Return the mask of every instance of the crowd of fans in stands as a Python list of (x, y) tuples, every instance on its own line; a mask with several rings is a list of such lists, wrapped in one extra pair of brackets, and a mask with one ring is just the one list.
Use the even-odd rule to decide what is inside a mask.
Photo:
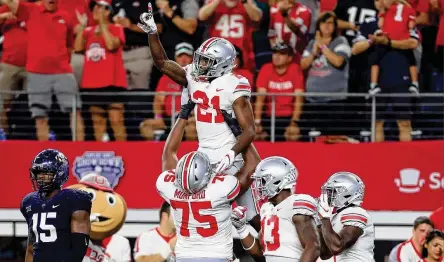
[[(207, 37), (224, 37), (234, 44), (238, 54), (235, 73), (244, 75), (260, 96), (254, 98), (254, 110), (258, 140), (268, 140), (274, 131), (276, 141), (308, 140), (309, 134), (358, 136), (370, 128), (369, 100), (365, 98), (350, 98), (340, 94), (349, 93), (387, 94), (394, 93), (416, 94), (427, 92), (443, 93), (444, 0), (306, 0), (209, 0), (203, 3), (196, 0), (157, 0), (152, 2), (159, 33), (168, 56), (182, 65), (191, 63), (194, 49)], [(78, 141), (89, 140), (105, 141), (110, 138), (119, 141), (145, 139), (164, 139), (180, 106), (180, 99), (161, 92), (154, 96), (140, 95), (140, 91), (181, 92), (181, 87), (155, 69), (148, 45), (147, 35), (137, 26), (140, 15), (147, 10), (148, 0), (43, 0), (38, 2), (21, 0), (2, 0), (0, 11), (1, 32), (4, 37), (0, 81), (0, 125), (7, 138), (22, 138), (24, 119), (32, 119), (31, 130), (38, 140), (50, 140), (60, 121), (58, 115), (69, 115), (70, 123), (76, 123), (66, 133), (74, 132)], [(402, 141), (412, 141), (412, 112), (437, 111), (442, 113), (442, 100), (420, 101), (441, 103), (438, 107), (415, 110), (420, 104), (416, 98), (396, 96), (377, 99), (376, 141), (385, 141), (384, 120), (394, 120), (399, 131), (395, 136)], [(432, 118), (430, 137), (442, 137), (443, 125)], [(195, 120), (190, 119), (185, 135), (187, 140), (196, 140)], [(325, 96), (301, 97), (303, 92), (332, 94)], [(14, 90), (27, 90), (28, 96), (12, 95)], [(267, 94), (295, 93), (295, 96), (277, 96), (273, 99)], [(28, 100), (28, 106), (17, 103)], [(62, 139), (62, 130), (56, 134)]]

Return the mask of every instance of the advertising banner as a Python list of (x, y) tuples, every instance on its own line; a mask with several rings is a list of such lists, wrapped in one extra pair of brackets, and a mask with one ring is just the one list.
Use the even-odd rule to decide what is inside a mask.
[[(315, 197), (319, 196), (321, 186), (332, 173), (340, 171), (354, 172), (362, 178), (366, 186), (365, 190), (364, 207), (370, 210), (384, 210), (399, 211), (403, 210), (420, 211), (433, 210), (442, 204), (444, 197), (444, 141), (432, 141), (428, 142), (390, 143), (340, 144), (331, 145), (314, 143), (276, 143), (260, 142), (254, 143), (262, 159), (275, 154), (289, 159), (296, 165), (299, 175), (295, 192), (310, 194)], [(32, 190), (29, 174), (30, 163), (39, 151), (48, 148), (54, 148), (63, 152), (70, 160), (70, 178), (67, 184), (73, 184), (88, 171), (96, 171), (107, 177), (115, 188), (125, 199), (130, 209), (158, 209), (162, 202), (155, 189), (156, 180), (161, 171), (161, 158), (164, 142), (112, 142), (108, 143), (88, 142), (48, 142), (26, 141), (0, 141), (0, 161), (2, 181), (0, 185), (1, 198), (0, 208), (18, 208), (23, 197)], [(183, 142), (179, 152), (179, 157), (185, 153), (197, 149), (197, 142)]]

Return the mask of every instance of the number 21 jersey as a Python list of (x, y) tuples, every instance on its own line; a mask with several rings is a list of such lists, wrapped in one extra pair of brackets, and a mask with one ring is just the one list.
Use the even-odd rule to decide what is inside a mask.
[(80, 190), (70, 189), (63, 189), (51, 198), (47, 199), (42, 198), (38, 192), (32, 192), (23, 198), (20, 209), (27, 222), (29, 230), (29, 234), (36, 240), (33, 245), (34, 255), (34, 262), (47, 261), (59, 261), (61, 262), (68, 261), (69, 250), (71, 249), (71, 219), (72, 215), (75, 211), (82, 210), (87, 211), (89, 214), (91, 210), (91, 198), (88, 193)]
[[(199, 144), (199, 151), (205, 153), (210, 159), (211, 163), (217, 163), (236, 142), (236, 139), (231, 130), (225, 122), (221, 110), (226, 111), (234, 116), (233, 108), (233, 104), (235, 100), (242, 96), (251, 97), (251, 87), (247, 79), (242, 76), (230, 73), (217, 78), (210, 82), (198, 81), (191, 75), (193, 65), (189, 65), (185, 69), (187, 73), (188, 88), (192, 101), (196, 103), (195, 109), (196, 126)], [(208, 46), (211, 46), (210, 38)]]
[(231, 202), (236, 198), (240, 191), (240, 185), (238, 180), (233, 176), (217, 175), (210, 179), (208, 186), (197, 193), (190, 195), (180, 190), (175, 183), (175, 170), (169, 170), (162, 173), (158, 178), (156, 183), (156, 187), (159, 193), (166, 201), (170, 203), (173, 209), (174, 221), (178, 233), (175, 249), (176, 258), (215, 258), (231, 260), (233, 247), (231, 215)]

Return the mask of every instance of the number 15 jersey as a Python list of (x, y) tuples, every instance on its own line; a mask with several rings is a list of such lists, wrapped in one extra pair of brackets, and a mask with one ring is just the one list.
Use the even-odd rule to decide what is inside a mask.
[[(218, 162), (232, 147), (237, 142), (231, 130), (225, 122), (221, 110), (225, 110), (228, 113), (234, 115), (233, 110), (233, 104), (235, 100), (242, 96), (251, 97), (251, 88), (247, 79), (242, 76), (230, 73), (217, 78), (210, 82), (205, 82), (201, 81), (197, 82), (191, 74), (193, 66), (192, 64), (186, 67), (188, 85), (188, 89), (192, 101), (196, 103), (195, 109), (196, 126), (199, 144), (199, 151), (208, 155), (212, 164)], [(210, 47), (211, 41), (208, 45)]]
[(29, 230), (30, 237), (34, 237), (35, 241), (33, 245), (34, 254), (33, 259), (34, 262), (47, 261), (68, 261), (68, 257), (71, 246), (71, 219), (72, 215), (75, 211), (82, 210), (87, 211), (89, 214), (91, 210), (91, 198), (89, 194), (84, 191), (72, 189), (63, 189), (51, 198), (47, 199), (42, 198), (38, 192), (33, 192), (24, 197), (21, 203), (20, 210), (27, 222)]
[(174, 221), (178, 234), (175, 249), (176, 258), (215, 258), (231, 260), (233, 247), (231, 215), (231, 202), (236, 198), (240, 191), (240, 185), (238, 180), (233, 176), (217, 175), (212, 178), (206, 188), (197, 193), (190, 195), (180, 190), (175, 181), (175, 170), (169, 170), (162, 173), (158, 178), (156, 183), (156, 187), (160, 195), (169, 203), (173, 209)]

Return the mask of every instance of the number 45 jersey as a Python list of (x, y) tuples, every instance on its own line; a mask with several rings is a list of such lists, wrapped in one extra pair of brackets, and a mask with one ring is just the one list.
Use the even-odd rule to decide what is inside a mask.
[(72, 215), (75, 211), (82, 210), (87, 211), (89, 214), (91, 210), (91, 198), (89, 194), (83, 191), (72, 189), (63, 189), (51, 198), (47, 199), (42, 198), (38, 192), (32, 192), (23, 198), (20, 209), (27, 222), (29, 231), (29, 236), (35, 239), (33, 246), (34, 254), (34, 262), (47, 261), (54, 261), (63, 262), (67, 260), (71, 246), (71, 219)]
[[(209, 157), (212, 164), (218, 162), (232, 147), (237, 142), (231, 130), (225, 122), (221, 110), (225, 110), (234, 116), (233, 109), (233, 104), (235, 100), (242, 96), (251, 97), (251, 87), (247, 79), (242, 76), (234, 74), (227, 74), (217, 78), (210, 82), (198, 81), (191, 74), (193, 66), (192, 64), (186, 67), (189, 95), (196, 104), (194, 111), (196, 120), (196, 126), (199, 144), (198, 152), (203, 152)], [(211, 46), (211, 39), (207, 41), (209, 46)]]
[(265, 203), (261, 208), (260, 214), (261, 218), (261, 228), (262, 232), (261, 237), (261, 245), (263, 248), (265, 257), (267, 262), (275, 262), (298, 261), (299, 260), (304, 248), (300, 242), (293, 220), (293, 215), (304, 215), (314, 217), (317, 213), (317, 204), (314, 198), (308, 195), (302, 194), (296, 194), (289, 197), (274, 207), (271, 203)]
[(237, 179), (233, 176), (221, 175), (217, 175), (210, 179), (208, 186), (195, 194), (189, 195), (178, 188), (175, 182), (175, 174), (174, 170), (169, 170), (162, 173), (158, 178), (156, 183), (156, 187), (159, 193), (166, 201), (170, 203), (173, 210), (174, 220), (177, 232), (177, 242), (175, 248), (176, 258), (214, 258), (232, 260), (233, 247), (231, 214), (231, 203), (240, 191), (240, 185)]

